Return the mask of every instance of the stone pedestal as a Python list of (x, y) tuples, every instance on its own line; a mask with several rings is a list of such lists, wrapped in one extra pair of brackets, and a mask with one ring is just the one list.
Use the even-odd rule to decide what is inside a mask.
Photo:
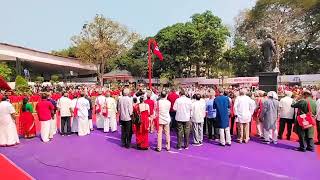
[(277, 92), (278, 86), (278, 77), (279, 73), (277, 72), (260, 72), (259, 75), (259, 89), (264, 91), (266, 92), (273, 91)]

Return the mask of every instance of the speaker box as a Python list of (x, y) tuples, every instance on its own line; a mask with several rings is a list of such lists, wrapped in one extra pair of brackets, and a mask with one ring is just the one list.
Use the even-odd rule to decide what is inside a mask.
[(278, 73), (276, 72), (263, 72), (259, 73), (259, 89), (264, 91), (266, 92), (273, 91), (277, 92), (278, 78)]

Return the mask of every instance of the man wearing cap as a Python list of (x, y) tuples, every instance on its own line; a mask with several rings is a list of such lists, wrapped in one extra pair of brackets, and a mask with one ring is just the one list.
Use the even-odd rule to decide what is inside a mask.
[(287, 140), (290, 140), (292, 129), (293, 120), (294, 116), (294, 110), (291, 106), (293, 102), (292, 96), (292, 92), (290, 91), (285, 91), (285, 97), (281, 99), (279, 104), (280, 110), (280, 123), (278, 139), (282, 139), (283, 133), (286, 125), (287, 123), (287, 135), (286, 133)]
[(263, 109), (261, 114), (262, 118), (263, 130), (264, 138), (263, 143), (270, 144), (270, 137), (272, 137), (272, 140), (274, 144), (277, 144), (277, 123), (279, 111), (279, 106), (278, 97), (276, 93), (277, 92), (271, 91), (267, 93), (268, 99), (263, 102)]
[[(298, 121), (295, 121), (295, 125), (299, 138), (299, 148), (298, 148), (295, 150), (303, 152), (308, 151), (314, 151), (314, 139), (313, 141), (314, 135), (314, 128), (313, 126), (305, 129), (299, 125)], [(309, 112), (311, 112), (314, 118), (316, 114), (316, 102), (312, 99), (311, 94), (311, 92), (307, 90), (304, 90), (303, 95), (303, 99), (299, 100), (299, 99), (297, 99), (298, 101), (290, 106), (298, 109), (298, 114), (296, 115), (301, 115), (306, 114)]]

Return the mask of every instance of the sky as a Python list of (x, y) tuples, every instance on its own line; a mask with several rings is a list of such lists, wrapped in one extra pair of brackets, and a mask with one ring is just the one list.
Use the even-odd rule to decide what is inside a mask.
[(47, 51), (63, 49), (71, 45), (71, 37), (80, 33), (83, 24), (93, 19), (96, 14), (102, 14), (106, 17), (125, 25), (132, 31), (139, 33), (142, 37), (155, 35), (160, 30), (165, 27), (176, 23), (189, 21), (191, 16), (196, 13), (201, 13), (207, 10), (211, 11), (222, 19), (224, 24), (230, 26), (234, 26), (234, 18), (243, 10), (254, 6), (256, 0), (160, 0), (156, 1), (148, 0), (0, 0), (0, 42), (7, 43), (43, 51)]

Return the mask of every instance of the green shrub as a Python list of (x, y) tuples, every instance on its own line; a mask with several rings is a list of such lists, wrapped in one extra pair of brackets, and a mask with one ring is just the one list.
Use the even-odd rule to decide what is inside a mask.
[(51, 81), (55, 83), (58, 82), (59, 82), (60, 76), (58, 75), (52, 75), (51, 77)]
[(44, 78), (41, 76), (37, 76), (36, 78), (36, 82), (39, 83), (43, 83), (44, 82)]
[(21, 94), (29, 94), (31, 93), (31, 89), (28, 84), (27, 80), (21, 76), (17, 76), (15, 82), (15, 89), (16, 93)]

